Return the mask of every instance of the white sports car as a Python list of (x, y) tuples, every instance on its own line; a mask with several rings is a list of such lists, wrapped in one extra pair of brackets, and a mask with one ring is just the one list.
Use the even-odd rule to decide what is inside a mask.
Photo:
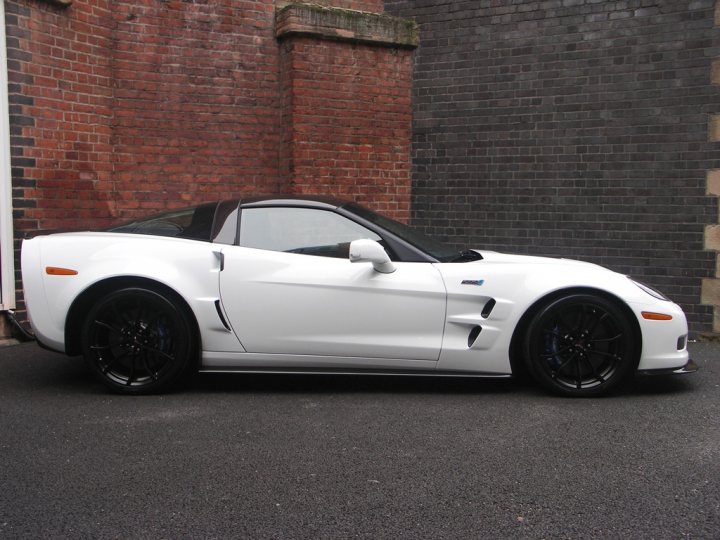
[(193, 370), (218, 372), (395, 374), (503, 377), (526, 371), (544, 387), (563, 395), (590, 396), (612, 391), (639, 371), (686, 373), (696, 369), (687, 352), (687, 324), (683, 311), (660, 293), (625, 276), (595, 265), (571, 260), (510, 255), (481, 250), (455, 251), (405, 226), (355, 204), (330, 199), (279, 196), (208, 203), (125, 224), (107, 231), (54, 234), (25, 240), (22, 247), (22, 272), (29, 317), (40, 344), (71, 355), (82, 354), (96, 376), (114, 391), (133, 394), (163, 391)]

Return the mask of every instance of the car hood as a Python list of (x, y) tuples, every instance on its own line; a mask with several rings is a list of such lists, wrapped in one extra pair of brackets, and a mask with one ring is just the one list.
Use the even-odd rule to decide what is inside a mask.
[(464, 263), (441, 263), (436, 266), (443, 277), (449, 294), (491, 296), (497, 298), (511, 299), (520, 297), (529, 303), (555, 291), (576, 287), (599, 289), (614, 295), (628, 302), (643, 304), (654, 303), (654, 299), (638, 287), (625, 275), (595, 264), (568, 259), (508, 254), (484, 250), (475, 250), (483, 256), (482, 260)]
[(474, 250), (482, 255), (483, 259), (478, 263), (487, 262), (508, 264), (529, 265), (554, 265), (579, 267), (588, 269), (611, 271), (601, 266), (591, 263), (571, 259), (533, 256), (509, 254), (485, 250)]

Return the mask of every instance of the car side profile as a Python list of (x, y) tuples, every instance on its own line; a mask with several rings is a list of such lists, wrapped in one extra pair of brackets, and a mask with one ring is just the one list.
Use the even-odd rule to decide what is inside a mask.
[(41, 345), (71, 355), (82, 354), (96, 377), (115, 392), (134, 394), (166, 391), (191, 371), (244, 372), (396, 374), (507, 377), (525, 370), (546, 389), (567, 396), (593, 396), (613, 391), (637, 372), (684, 373), (695, 370), (687, 350), (687, 323), (681, 308), (652, 288), (600, 266), (571, 260), (511, 255), (481, 250), (457, 250), (435, 241), (406, 226), (356, 204), (327, 198), (276, 196), (207, 203), (138, 220), (105, 231), (52, 234), (25, 240), (22, 247), (22, 275), (29, 318)]

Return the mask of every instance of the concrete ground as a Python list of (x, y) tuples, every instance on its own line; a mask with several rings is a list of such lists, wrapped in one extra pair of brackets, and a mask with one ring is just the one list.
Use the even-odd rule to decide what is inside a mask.
[(91, 378), (80, 360), (45, 351), (31, 343), (0, 347), (0, 538), (631, 538), (720, 538), (720, 343), (692, 343), (691, 350), (702, 371), (683, 377), (640, 377), (626, 392), (610, 398), (574, 400), (549, 396), (530, 384), (493, 380), (282, 376), (202, 375), (184, 390), (163, 396), (123, 397), (109, 394)]

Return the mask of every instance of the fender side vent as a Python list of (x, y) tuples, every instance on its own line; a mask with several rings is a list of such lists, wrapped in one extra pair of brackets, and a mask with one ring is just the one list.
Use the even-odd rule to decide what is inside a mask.
[(496, 304), (496, 300), (491, 298), (485, 305), (482, 310), (481, 315), (484, 318), (488, 318)]
[(468, 348), (471, 348), (477, 339), (480, 334), (482, 330), (481, 326), (476, 326), (471, 329), (471, 330), (468, 337)]
[(222, 311), (220, 304), (220, 300), (218, 298), (214, 303), (219, 318), (221, 322), (228, 332), (232, 331), (223, 314)]

